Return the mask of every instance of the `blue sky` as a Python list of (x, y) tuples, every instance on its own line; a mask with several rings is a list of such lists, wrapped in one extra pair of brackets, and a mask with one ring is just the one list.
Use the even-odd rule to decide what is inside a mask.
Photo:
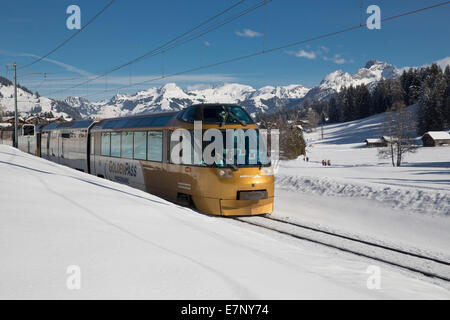
[[(326, 74), (339, 69), (353, 74), (371, 58), (386, 61), (398, 67), (423, 65), (450, 56), (450, 5), (383, 23), (381, 30), (369, 30), (365, 28), (272, 53), (180, 76), (120, 90), (121, 93), (133, 93), (141, 89), (173, 81), (184, 88), (227, 82), (236, 82), (254, 86), (298, 84), (313, 88)], [(267, 5), (185, 45), (139, 62), (79, 88), (53, 95), (58, 98), (69, 95), (86, 95), (89, 100), (103, 99), (117, 93), (116, 87), (180, 71), (255, 52), (262, 49), (264, 31), (266, 31), (265, 45), (267, 49), (356, 25), (360, 23), (360, 0), (325, 1), (295, 0), (273, 0)], [(179, 0), (155, 1), (117, 0), (107, 11), (70, 42), (49, 57), (50, 61), (41, 61), (22, 72), (48, 72), (45, 82), (42, 75), (20, 75), (19, 82), (47, 96), (58, 89), (69, 87), (151, 50), (237, 2), (237, 0), (216, 1), (206, 0), (183, 1)], [(0, 75), (6, 76), (5, 64), (17, 61), (19, 67), (46, 53), (76, 31), (66, 29), (66, 8), (73, 3), (81, 7), (82, 26), (105, 5), (109, 0), (45, 0), (35, 1), (16, 0), (1, 3), (0, 16)], [(418, 0), (364, 0), (363, 5), (363, 22), (369, 17), (364, 10), (371, 4), (379, 4), (383, 18), (434, 4), (442, 1)], [(261, 0), (247, 0), (231, 12), (237, 12), (255, 4)]]

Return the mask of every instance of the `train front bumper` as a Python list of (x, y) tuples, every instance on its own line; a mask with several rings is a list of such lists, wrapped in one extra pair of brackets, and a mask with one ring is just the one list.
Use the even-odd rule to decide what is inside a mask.
[(258, 215), (271, 213), (273, 210), (273, 197), (270, 197), (266, 199), (254, 200), (220, 200), (220, 209), (222, 215)]

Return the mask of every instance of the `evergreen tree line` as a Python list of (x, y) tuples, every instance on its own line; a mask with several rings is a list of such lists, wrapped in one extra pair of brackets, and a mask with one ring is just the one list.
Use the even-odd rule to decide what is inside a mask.
[[(13, 86), (13, 82), (8, 79), (4, 77), (0, 76), (0, 86)], [(17, 87), (22, 89), (24, 91), (30, 94), (34, 94), (33, 93), (31, 90), (24, 86), (20, 85), (18, 82)]]
[(432, 66), (404, 71), (401, 76), (390, 80), (380, 80), (375, 88), (370, 91), (366, 85), (351, 86), (344, 88), (338, 93), (334, 94), (329, 100), (323, 101), (304, 102), (305, 110), (310, 107), (320, 115), (324, 114), (328, 116), (328, 121), (334, 123), (352, 121), (390, 110), (396, 101), (407, 105), (418, 104), (417, 115), (417, 133), (421, 135), (428, 131), (440, 131), (450, 127), (450, 66), (446, 67), (444, 72), (438, 65), (434, 64)]

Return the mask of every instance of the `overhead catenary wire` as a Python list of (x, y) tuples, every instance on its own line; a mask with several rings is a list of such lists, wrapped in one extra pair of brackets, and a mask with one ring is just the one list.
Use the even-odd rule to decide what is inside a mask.
[(44, 76), (41, 82), (40, 82), (34, 89), (36, 93), (38, 89), (40, 89), (44, 82), (46, 82), (47, 79), (46, 78), (47, 74), (45, 73), (44, 72)]
[(21, 70), (37, 63), (43, 60), (55, 52), (78, 35), (80, 33), (110, 7), (116, 0), (112, 0), (104, 7), (94, 16), (84, 25), (78, 30), (74, 33), (68, 38), (59, 44), (52, 50), (42, 56), (31, 62), (17, 69)]
[(59, 93), (73, 89), (106, 76), (111, 73), (142, 60), (142, 59), (152, 57), (158, 55), (199, 38), (206, 34), (211, 32), (261, 7), (274, 0), (264, 0), (232, 16), (218, 22), (217, 23), (195, 33), (187, 38), (182, 38), (194, 31), (206, 25), (210, 22), (229, 11), (246, 0), (241, 0), (238, 2), (219, 13), (187, 31), (171, 40), (156, 48), (147, 52), (146, 53), (127, 62), (117, 66), (97, 76), (95, 76), (73, 86), (50, 93), (50, 95)]
[[(327, 33), (303, 40), (301, 40), (286, 44), (281, 46), (255, 52), (245, 55), (220, 61), (207, 65), (197, 67), (174, 73), (142, 81), (116, 88), (113, 90), (119, 90), (153, 82), (167, 78), (198, 71), (218, 66), (247, 59), (253, 57), (286, 49), (291, 47), (326, 38), (363, 28), (366, 25), (358, 25), (349, 27), (336, 31)], [(415, 14), (435, 8), (444, 6), (450, 4), (450, 1), (445, 1), (433, 5), (410, 11), (381, 19), (381, 22), (389, 21), (406, 16)], [(89, 95), (83, 96), (84, 97), (96, 95), (103, 92), (93, 93)]]

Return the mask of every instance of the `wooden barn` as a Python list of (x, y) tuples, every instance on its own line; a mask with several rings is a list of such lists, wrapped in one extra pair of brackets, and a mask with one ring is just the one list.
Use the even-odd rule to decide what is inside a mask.
[(448, 147), (450, 144), (450, 135), (448, 132), (440, 131), (431, 131), (427, 132), (421, 137), (423, 144), (424, 147), (430, 147), (447, 145)]
[(367, 147), (371, 148), (380, 147), (386, 147), (388, 143), (383, 139), (377, 138), (370, 138), (363, 141), (365, 142)]

